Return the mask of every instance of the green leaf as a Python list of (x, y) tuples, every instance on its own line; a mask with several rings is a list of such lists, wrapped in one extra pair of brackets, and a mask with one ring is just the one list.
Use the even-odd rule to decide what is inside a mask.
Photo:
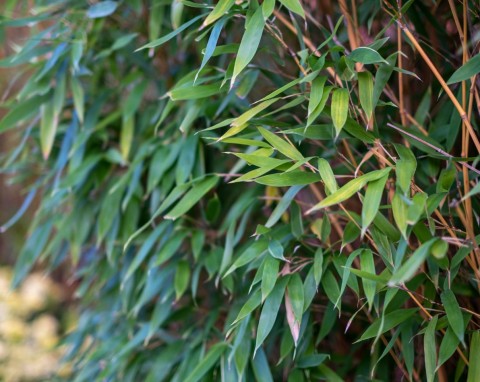
[(452, 76), (448, 79), (447, 83), (448, 85), (467, 80), (480, 72), (480, 53), (472, 57), (462, 66), (454, 72)]
[(343, 89), (335, 89), (332, 94), (331, 107), (331, 115), (332, 119), (336, 132), (337, 137), (344, 126), (348, 116), (348, 112), (349, 96), (348, 90), (341, 88)]
[(308, 214), (317, 210), (331, 206), (342, 202), (346, 200), (362, 189), (368, 182), (374, 181), (384, 177), (390, 172), (391, 168), (385, 168), (380, 170), (376, 170), (358, 177), (352, 180), (330, 195), (323, 200), (312, 208), (306, 212)]
[(323, 261), (324, 257), (323, 252), (321, 248), (318, 248), (315, 253), (314, 258), (314, 262), (313, 266), (314, 272), (314, 277), (316, 285), (318, 286), (321, 280), (323, 271)]
[(262, 348), (258, 348), (255, 357), (251, 360), (252, 368), (253, 372), (257, 381), (268, 382), (274, 382), (268, 361), (264, 351)]
[(364, 64), (368, 64), (383, 63), (388, 64), (388, 62), (375, 50), (369, 47), (360, 47), (350, 52), (349, 58), (356, 62), (359, 62)]
[(478, 361), (480, 358), (480, 331), (476, 330), (473, 334), (470, 346), (469, 359), (469, 368), (468, 373), (467, 382), (476, 382), (480, 380), (480, 364)]
[(327, 78), (324, 76), (319, 76), (312, 81), (310, 93), (310, 98), (308, 106), (308, 110), (307, 117), (309, 117), (320, 103), (322, 99), (324, 91), (324, 87)]
[(204, 21), (202, 25), (207, 26), (211, 24), (227, 13), (234, 3), (236, 1), (232, 0), (219, 0), (212, 11), (207, 17)]
[[(323, 91), (322, 96), (318, 104), (317, 105), (308, 116), (307, 120), (306, 127), (307, 128), (311, 125), (322, 112), (324, 110), (326, 103), (333, 88), (332, 86), (328, 86), (323, 88)], [(306, 133), (306, 128), (305, 131)]]
[[(375, 275), (376, 273), (375, 269), (375, 265), (372, 251), (370, 249), (366, 249), (361, 252), (360, 257), (360, 262), (361, 270)], [(366, 279), (362, 279), (363, 288), (368, 302), (369, 310), (372, 308), (376, 291), (376, 282)]]
[(237, 323), (246, 317), (262, 303), (262, 293), (260, 289), (258, 289), (252, 294), (243, 306), (235, 319), (232, 324), (233, 325)]
[(183, 260), (178, 263), (175, 274), (174, 283), (175, 292), (176, 296), (176, 300), (179, 300), (186, 290), (190, 279), (190, 267), (187, 261)]
[(166, 219), (170, 219), (174, 220), (185, 214), (187, 212), (209, 191), (217, 184), (219, 178), (216, 176), (207, 176), (202, 180), (194, 184), (191, 190), (187, 192), (181, 200), (177, 204), (165, 217)]
[(454, 354), (456, 349), (460, 342), (459, 338), (454, 332), (451, 327), (448, 327), (444, 336), (441, 343), (439, 351), (438, 360), (436, 370), (437, 370)]
[(381, 178), (370, 182), (367, 187), (365, 197), (363, 201), (362, 208), (362, 231), (361, 233), (363, 237), (368, 228), (373, 221), (378, 212), (380, 205), (383, 192), (385, 188), (386, 183), (388, 179), (388, 174)]
[(52, 101), (42, 104), (41, 110), (42, 118), (41, 116), (40, 131), (40, 140), (42, 152), (43, 156), (45, 160), (49, 157), (53, 144), (58, 124), (58, 117), (54, 111), (54, 105)]
[(100, 18), (108, 16), (115, 12), (116, 8), (118, 7), (119, 3), (115, 1), (102, 1), (90, 6), (86, 13), (87, 17), (92, 19), (96, 18)]
[(206, 356), (200, 360), (200, 362), (195, 366), (191, 372), (183, 382), (196, 382), (202, 379), (205, 374), (214, 366), (220, 357), (225, 351), (229, 346), (225, 343), (221, 342), (214, 345), (210, 348)]
[(330, 195), (334, 193), (338, 190), (338, 186), (333, 172), (329, 162), (322, 158), (319, 158), (318, 163), (318, 167), (320, 175), (325, 185), (327, 195)]
[(285, 289), (288, 279), (288, 277), (283, 277), (278, 281), (273, 290), (267, 298), (262, 309), (257, 330), (257, 333), (255, 346), (254, 357), (260, 346), (261, 346), (273, 327), (284, 295)]
[(268, 249), (269, 253), (275, 258), (283, 261), (287, 261), (285, 257), (284, 256), (284, 249), (281, 243), (277, 240), (274, 239), (269, 242)]
[(425, 367), (427, 379), (427, 382), (434, 382), (435, 378), (436, 356), (436, 349), (435, 332), (438, 319), (438, 316), (434, 316), (430, 321), (426, 329), (424, 336), (424, 343), (425, 363)]
[(195, 23), (199, 20), (205, 16), (203, 15), (198, 15), (171, 32), (166, 35), (147, 44), (141, 47), (136, 50), (137, 51), (145, 49), (152, 48), (162, 45), (167, 42), (186, 29)]
[(383, 319), (383, 324), (381, 318), (374, 321), (363, 334), (357, 342), (376, 337), (378, 335), (380, 335), (392, 329), (408, 319), (416, 313), (419, 309), (413, 308), (409, 309), (402, 309), (394, 311), (385, 315)]
[(262, 275), (261, 287), (262, 295), (262, 301), (264, 301), (268, 296), (273, 289), (277, 280), (279, 268), (280, 263), (279, 260), (271, 256), (266, 256), (265, 259)]
[(281, 153), (290, 159), (300, 161), (304, 159), (301, 153), (291, 144), (287, 142), (271, 132), (259, 126), (258, 129), (264, 138), (276, 149)]
[(289, 207), (292, 201), (298, 193), (304, 186), (292, 186), (284, 195), (280, 201), (277, 205), (267, 221), (265, 225), (268, 229), (274, 226)]
[(261, 184), (276, 187), (283, 187), (301, 185), (306, 185), (317, 182), (321, 180), (317, 174), (309, 172), (297, 171), (290, 171), (292, 172), (276, 174), (268, 175), (255, 179), (255, 182)]
[(398, 53), (394, 53), (387, 58), (387, 63), (379, 64), (375, 77), (373, 95), (373, 105), (374, 109), (377, 105), (382, 92), (389, 80), (393, 72), (394, 66), (395, 65)]
[(7, 131), (15, 127), (17, 124), (30, 118), (34, 115), (37, 114), (42, 104), (49, 99), (47, 96), (34, 96), (19, 103), (15, 106), (11, 107), (8, 112), (3, 118), (0, 122), (0, 133)]
[(416, 170), (417, 163), (414, 155), (411, 150), (401, 145), (395, 145), (395, 147), (400, 156), (401, 159), (397, 160), (396, 164), (396, 168), (397, 184), (405, 195), (409, 195), (410, 185)]
[(340, 290), (334, 275), (328, 268), (323, 275), (321, 282), (324, 290), (328, 298), (336, 308), (336, 303), (339, 302), (341, 297)]
[(304, 290), (302, 281), (300, 276), (298, 273), (294, 273), (290, 278), (287, 286), (287, 290), (290, 300), (294, 315), (295, 319), (300, 325), (303, 313), (304, 301)]
[(434, 238), (422, 244), (419, 248), (417, 248), (411, 256), (392, 276), (389, 282), (389, 286), (393, 286), (401, 284), (407, 281), (414, 276), (429, 254), (431, 249), (433, 245), (438, 239)]
[(465, 330), (463, 316), (455, 296), (451, 289), (444, 290), (441, 295), (441, 300), (445, 310), (449, 324), (453, 331), (457, 336), (463, 344), (464, 338), (464, 334)]
[(367, 71), (358, 73), (358, 77), (359, 95), (360, 103), (369, 121), (371, 119), (373, 112), (373, 78), (370, 72)]
[(222, 91), (219, 84), (215, 83), (216, 84), (202, 85), (198, 85), (194, 86), (193, 84), (183, 85), (180, 87), (175, 88), (171, 90), (167, 93), (172, 101), (191, 100), (206, 98), (218, 94)]
[(131, 117), (126, 117), (122, 118), (122, 126), (120, 138), (120, 150), (124, 161), (128, 162), (128, 158), (132, 144), (133, 137), (134, 133), (134, 125), (135, 121), (133, 116), (129, 116)]
[(245, 124), (249, 121), (254, 117), (274, 103), (278, 101), (281, 98), (273, 98), (262, 102), (258, 104), (252, 108), (248, 110), (238, 117), (233, 120), (231, 124), (233, 127), (237, 127)]
[(292, 12), (297, 14), (303, 18), (305, 19), (305, 14), (302, 6), (299, 0), (280, 0), (281, 3), (288, 9)]
[(407, 238), (407, 229), (408, 225), (407, 221), (408, 215), (408, 206), (402, 196), (397, 193), (396, 192), (392, 200), (392, 210), (395, 222), (400, 231), (405, 239)]
[(71, 77), (70, 85), (73, 97), (73, 100), (75, 109), (77, 116), (81, 123), (83, 123), (84, 115), (84, 91), (82, 86), (78, 78), (76, 77)]
[(258, 7), (252, 17), (247, 19), (244, 33), (240, 44), (235, 62), (230, 87), (232, 87), (237, 77), (241, 72), (250, 62), (253, 58), (257, 50), (261, 40), (265, 23), (263, 15), (262, 8)]

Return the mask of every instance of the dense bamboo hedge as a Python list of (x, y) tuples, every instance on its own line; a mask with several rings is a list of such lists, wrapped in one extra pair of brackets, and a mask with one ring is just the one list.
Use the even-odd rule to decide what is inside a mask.
[(2, 106), (9, 111), (0, 122), (0, 133), (19, 134), (18, 144), (2, 156), (2, 171), (25, 188), (25, 201), (19, 212), (1, 227), (6, 230), (37, 203), (25, 245), (17, 260), (14, 284), (18, 285), (37, 263), (51, 270), (67, 268), (81, 312), (76, 330), (64, 338), (70, 349), (65, 359), (73, 364), (72, 381), (260, 381), (373, 380), (480, 381), (480, 279), (478, 155), (480, 43), (479, 3), (475, 1), (377, 1), (221, 0), (217, 3), (183, 0), (124, 0), (116, 1), (43, 0), (23, 1), (5, 0), (0, 29), (28, 28), (31, 38), (11, 47), (12, 55), (0, 61), (0, 67), (17, 68), (10, 84), (24, 83), (18, 95), (6, 89)]

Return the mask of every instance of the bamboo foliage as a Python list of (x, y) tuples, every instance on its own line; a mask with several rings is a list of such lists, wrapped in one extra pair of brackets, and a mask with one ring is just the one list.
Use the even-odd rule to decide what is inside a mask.
[(479, 295), (480, 289), (478, 132), (479, 8), (476, 2), (356, 1), (324, 2), (289, 0), (195, 2), (187, 0), (26, 1), (27, 17), (16, 17), (18, 2), (6, 0), (0, 28), (28, 28), (32, 36), (0, 63), (0, 67), (16, 68), (25, 85), (17, 95), (6, 92), (1, 105), (9, 111), (0, 122), (0, 134), (15, 130), (23, 136), (17, 147), (2, 155), (2, 171), (25, 187), (25, 203), (10, 221), (3, 223), (2, 231), (16, 223), (35, 198), (39, 201), (24, 248), (18, 255), (14, 285), (18, 284), (40, 262), (50, 270), (67, 265), (81, 311), (77, 328), (64, 340), (71, 348), (65, 359), (74, 363), (72, 380), (173, 381), (294, 381), (375, 379), (380, 380), (479, 380)]

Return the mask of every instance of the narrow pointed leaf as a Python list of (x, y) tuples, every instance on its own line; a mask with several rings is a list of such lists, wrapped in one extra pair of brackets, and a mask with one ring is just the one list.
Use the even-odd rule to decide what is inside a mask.
[(337, 137), (344, 126), (348, 116), (348, 111), (349, 95), (348, 90), (344, 89), (335, 89), (332, 94), (331, 109), (331, 116), (336, 132)]

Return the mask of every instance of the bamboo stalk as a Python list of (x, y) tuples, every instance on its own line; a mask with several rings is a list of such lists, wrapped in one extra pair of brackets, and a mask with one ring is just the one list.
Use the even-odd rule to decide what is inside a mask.
[(480, 142), (477, 137), (473, 128), (468, 119), (468, 116), (464, 109), (458, 101), (455, 96), (446, 83), (444, 79), (426, 53), (420, 45), (418, 41), (404, 24), (399, 22), (398, 24), (402, 30), (408, 38), (412, 43), (434, 75), (437, 79), (444, 90), (459, 113), (462, 120), (466, 124), (469, 134), (473, 141), (477, 150), (480, 154)]

